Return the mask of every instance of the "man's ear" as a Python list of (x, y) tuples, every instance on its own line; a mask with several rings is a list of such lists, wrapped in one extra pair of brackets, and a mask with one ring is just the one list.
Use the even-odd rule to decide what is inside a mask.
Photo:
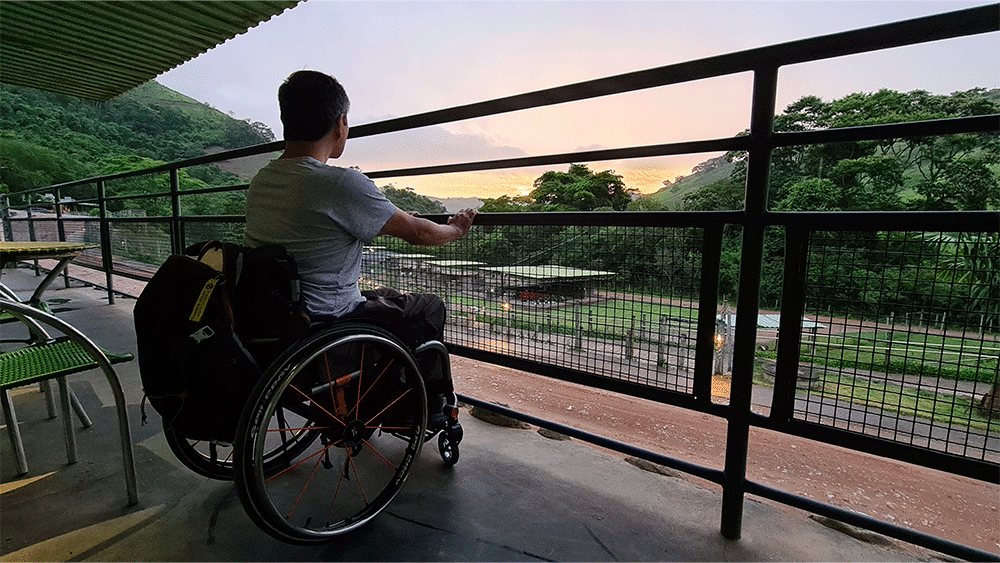
[(346, 133), (348, 129), (347, 115), (341, 116), (336, 125), (332, 130), (335, 140), (340, 140), (342, 136), (346, 136)]

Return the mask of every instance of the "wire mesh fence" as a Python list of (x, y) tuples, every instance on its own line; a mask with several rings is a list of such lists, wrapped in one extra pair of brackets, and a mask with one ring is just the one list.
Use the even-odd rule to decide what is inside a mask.
[(450, 343), (686, 393), (691, 392), (700, 270), (701, 230), (642, 227), (535, 226), (506, 225), (477, 228), (458, 243), (437, 249), (411, 248), (391, 240), (379, 240), (365, 251), (364, 281), (369, 287), (383, 285), (406, 291), (429, 291), (443, 296), (450, 315), (445, 335)]
[[(996, 233), (825, 231), (810, 233), (806, 262), (805, 305), (799, 354), (793, 419), (993, 463), (1000, 461), (997, 387), (1000, 382), (1000, 295), (997, 262), (1000, 253)], [(685, 227), (504, 224), (476, 226), (465, 239), (443, 247), (415, 247), (389, 237), (381, 237), (363, 249), (362, 287), (385, 286), (440, 295), (448, 305), (447, 342), (459, 346), (689, 395), (694, 392), (699, 299), (704, 268), (727, 269), (725, 251), (720, 264), (702, 264), (705, 229)], [(109, 222), (111, 252), (116, 270), (147, 278), (171, 253), (170, 226), (166, 218), (131, 216), (117, 211)], [(64, 216), (61, 236), (54, 217), (38, 210), (33, 221), (12, 221), (16, 239), (101, 241), (97, 218)], [(182, 247), (205, 240), (242, 241), (243, 221), (215, 217), (190, 217), (181, 221)], [(791, 337), (766, 327), (758, 329), (757, 338), (770, 344), (758, 352), (759, 360), (774, 359), (774, 338)], [(764, 268), (769, 284), (782, 285), (780, 260)], [(729, 371), (718, 341), (711, 373)], [(771, 306), (776, 287), (763, 293), (759, 321)], [(715, 338), (727, 339), (731, 322), (715, 326)], [(99, 265), (101, 252), (96, 248), (81, 258)], [(722, 286), (735, 273), (720, 276)]]
[(1000, 461), (996, 394), (1000, 378), (1000, 335), (997, 327), (1000, 298), (996, 260), (1000, 259), (996, 233), (817, 232), (811, 234), (806, 289), (807, 312), (820, 320), (820, 327), (803, 335), (795, 417), (915, 446), (993, 462)]

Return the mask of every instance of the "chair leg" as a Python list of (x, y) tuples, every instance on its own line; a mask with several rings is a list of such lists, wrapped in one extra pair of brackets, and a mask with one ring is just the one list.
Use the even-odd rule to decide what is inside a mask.
[(64, 431), (66, 440), (68, 464), (73, 464), (77, 462), (77, 448), (75, 432), (72, 421), (70, 411), (69, 387), (64, 376), (57, 379), (60, 390), (60, 400), (62, 409)]
[(0, 400), (6, 421), (9, 436), (16, 459), (17, 468), (19, 476), (27, 474), (28, 470), (22, 441), (19, 430), (18, 423), (11, 398), (7, 389), (4, 389), (1, 394)]
[(52, 389), (51, 380), (46, 380), (39, 382), (40, 391), (44, 393), (45, 397), (48, 416), (49, 420), (55, 418), (57, 415), (54, 395)]
[(87, 413), (73, 390), (70, 387), (69, 394), (71, 405), (81, 424), (85, 428), (89, 428), (93, 424)]
[[(93, 423), (73, 390), (70, 387), (69, 394), (71, 406), (83, 428), (89, 428)], [(46, 403), (49, 419), (53, 419), (57, 416), (55, 404), (54, 394), (52, 393), (51, 380), (45, 380), (39, 383), (40, 389), (46, 396)]]

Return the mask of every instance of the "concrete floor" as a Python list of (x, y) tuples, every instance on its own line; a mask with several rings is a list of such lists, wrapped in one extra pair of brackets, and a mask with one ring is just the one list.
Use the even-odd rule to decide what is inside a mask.
[[(12, 392), (26, 448), (29, 475), (15, 477), (9, 444), (4, 431), (0, 462), (3, 483), (0, 504), (0, 561), (440, 561), (911, 561), (915, 552), (872, 545), (821, 525), (800, 511), (746, 499), (742, 539), (729, 542), (719, 534), (721, 493), (686, 479), (644, 471), (614, 456), (577, 441), (554, 441), (533, 431), (492, 426), (461, 412), (465, 434), (458, 465), (446, 468), (432, 443), (425, 447), (403, 490), (383, 513), (365, 527), (327, 544), (308, 546), (285, 545), (259, 530), (245, 514), (232, 483), (202, 479), (180, 464), (166, 446), (158, 416), (147, 404), (148, 424), (140, 425), (141, 388), (135, 361), (117, 367), (128, 399), (139, 484), (139, 505), (127, 507), (113, 402), (99, 372), (71, 375), (70, 382), (95, 424), (77, 431), (80, 461), (67, 466), (61, 420), (47, 420), (43, 398), (34, 385)], [(110, 351), (135, 351), (131, 312), (134, 301), (122, 298), (109, 307), (104, 293), (83, 286), (64, 289), (59, 281), (45, 295), (57, 312)], [(23, 269), (3, 273), (3, 282), (21, 294), (28, 294), (38, 280)], [(9, 338), (10, 325), (2, 325), (0, 339)]]

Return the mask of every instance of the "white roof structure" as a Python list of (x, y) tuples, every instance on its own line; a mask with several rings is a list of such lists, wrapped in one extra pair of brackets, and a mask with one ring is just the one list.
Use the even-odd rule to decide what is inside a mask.
[[(757, 328), (779, 329), (780, 324), (780, 314), (758, 314), (757, 319)], [(803, 316), (802, 321), (802, 329), (812, 329), (827, 328), (823, 324)], [(736, 323), (736, 314), (730, 315), (734, 326)], [(717, 319), (721, 319), (723, 315), (717, 315)]]

